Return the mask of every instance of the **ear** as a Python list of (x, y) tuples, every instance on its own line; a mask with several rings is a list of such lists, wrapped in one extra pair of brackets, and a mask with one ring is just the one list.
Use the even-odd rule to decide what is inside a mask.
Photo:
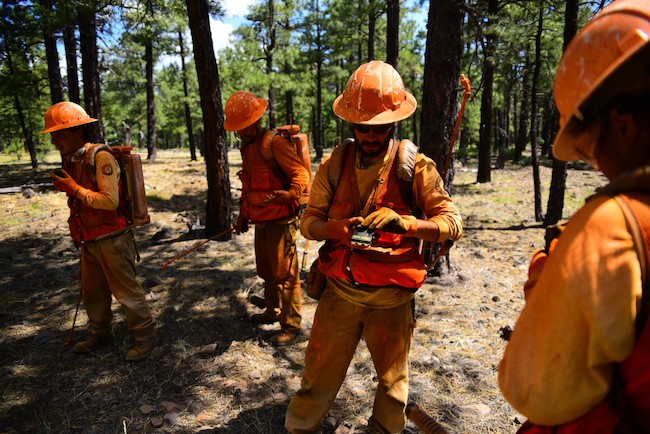
[(638, 126), (633, 114), (627, 113), (621, 113), (615, 109), (610, 110), (610, 125), (613, 133), (619, 138), (629, 143), (633, 143), (637, 138), (638, 130)]

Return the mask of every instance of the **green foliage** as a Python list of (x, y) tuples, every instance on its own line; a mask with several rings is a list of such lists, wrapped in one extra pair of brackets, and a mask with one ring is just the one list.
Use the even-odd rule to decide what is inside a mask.
[[(375, 16), (374, 58), (384, 60), (386, 55), (386, 22), (385, 3), (377, 0), (274, 0), (274, 34), (270, 25), (268, 1), (258, 0), (250, 9), (245, 22), (230, 35), (230, 45), (217, 53), (223, 103), (235, 90), (246, 89), (261, 97), (268, 97), (270, 89), (274, 91), (276, 124), (283, 124), (288, 117), (287, 96), (292, 95), (292, 118), (306, 133), (314, 133), (316, 115), (320, 109), (324, 146), (334, 145), (349, 133), (331, 111), (332, 103), (345, 86), (349, 74), (368, 58), (369, 16)], [(196, 136), (202, 129), (202, 119), (184, 0), (135, 0), (123, 2), (93, 0), (85, 2), (97, 10), (103, 119), (107, 140), (111, 143), (123, 143), (129, 129), (136, 144), (139, 131), (146, 131), (146, 103), (144, 43), (153, 40), (155, 60), (156, 127), (159, 147), (188, 146), (184, 104), (189, 106)], [(508, 135), (514, 137), (517, 130), (523, 92), (530, 81), (538, 14), (541, 7), (544, 17), (539, 92), (546, 97), (550, 94), (555, 69), (562, 52), (564, 20), (564, 0), (552, 0), (521, 2), (500, 1), (495, 19), (487, 21), (487, 1), (469, 0), (466, 5), (461, 72), (471, 80), (472, 93), (465, 110), (462, 126), (462, 143), (456, 143), (458, 155), (474, 156), (478, 139), (482, 90), (483, 49), (488, 35), (496, 40), (493, 109), (509, 113)], [(51, 147), (48, 138), (40, 136), (43, 113), (50, 103), (41, 25), (47, 17), (53, 24), (57, 38), (79, 2), (55, 2), (57, 7), (50, 11), (41, 8), (38, 2), (7, 1), (0, 4), (3, 20), (0, 41), (0, 151), (15, 152), (26, 142), (16, 112), (16, 97), (22, 106), (27, 126), (39, 149)], [(421, 102), (426, 31), (416, 18), (427, 13), (428, 3), (402, 2), (400, 16), (399, 69), (407, 89)], [(400, 128), (401, 137), (418, 137), (420, 109)], [(179, 32), (184, 36), (188, 97), (183, 92), (183, 77), (179, 60)], [(581, 5), (578, 25), (583, 25), (596, 11), (596, 2)], [(214, 16), (223, 16), (222, 2), (209, 1)], [(319, 90), (317, 80), (318, 64), (321, 68), (322, 80)], [(538, 116), (544, 116), (544, 104), (540, 104)], [(318, 92), (323, 99), (317, 107)], [(213, 40), (224, 36), (213, 34)]]

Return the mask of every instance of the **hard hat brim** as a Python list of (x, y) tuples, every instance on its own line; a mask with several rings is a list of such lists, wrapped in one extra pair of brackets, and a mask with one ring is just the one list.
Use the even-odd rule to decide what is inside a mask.
[(65, 129), (67, 129), (87, 124), (96, 122), (99, 120), (91, 117), (86, 119), (82, 119), (69, 122), (56, 125), (52, 127), (44, 129), (40, 134), (45, 134)]
[(589, 132), (584, 128), (579, 127), (580, 120), (583, 116), (583, 108), (601, 108), (619, 93), (626, 93), (631, 95), (650, 90), (650, 41), (647, 41), (636, 49), (629, 52), (627, 56), (623, 56), (609, 66), (596, 81), (582, 104), (572, 113), (567, 121), (560, 128), (553, 142), (552, 151), (555, 158), (564, 161), (574, 161), (582, 158), (575, 145), (593, 139), (587, 136)]
[(360, 113), (356, 107), (347, 107), (343, 99), (343, 94), (339, 95), (335, 100), (332, 107), (335, 115), (344, 120), (352, 123), (366, 125), (385, 125), (403, 120), (411, 116), (417, 108), (417, 102), (415, 97), (410, 93), (405, 90), (406, 99), (401, 103), (397, 109), (393, 110), (387, 110), (366, 119)]
[(267, 99), (263, 98), (256, 98), (260, 105), (258, 109), (254, 112), (253, 112), (249, 118), (243, 121), (235, 122), (227, 118), (224, 121), (224, 129), (227, 131), (240, 131), (252, 125), (260, 119), (266, 110), (268, 105)]

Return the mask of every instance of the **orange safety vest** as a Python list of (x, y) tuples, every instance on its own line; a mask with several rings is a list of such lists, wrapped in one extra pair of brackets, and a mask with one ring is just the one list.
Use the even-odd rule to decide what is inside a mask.
[[(615, 367), (613, 385), (607, 397), (587, 413), (572, 421), (556, 426), (540, 426), (527, 422), (516, 432), (528, 434), (587, 434), (606, 433), (633, 434), (650, 433), (650, 329), (648, 322), (649, 288), (647, 288), (648, 277), (644, 279), (642, 302), (637, 318), (637, 338), (632, 353), (622, 362)], [(623, 203), (628, 205), (637, 222), (644, 241), (646, 260), (650, 260), (650, 212), (647, 195), (626, 194), (621, 196)], [(650, 272), (648, 267), (645, 272)]]
[[(126, 218), (118, 210), (105, 210), (92, 208), (75, 197), (68, 196), (68, 205), (71, 211), (68, 221), (71, 236), (76, 244), (82, 244), (103, 235), (125, 228), (127, 224)], [(91, 144), (85, 146), (85, 152), (79, 161), (70, 161), (65, 169), (80, 186), (98, 192), (96, 177), (95, 154), (107, 146), (100, 144)]]
[[(426, 269), (418, 248), (418, 240), (412, 237), (378, 230), (371, 247), (363, 250), (350, 248), (338, 240), (328, 239), (319, 253), (319, 270), (324, 274), (333, 278), (346, 279), (358, 285), (382, 286), (391, 286), (396, 285), (414, 291), (420, 287), (426, 277)], [(355, 192), (358, 197), (358, 186), (355, 181), (354, 170), (356, 146), (347, 146), (343, 170), (328, 212), (328, 219), (342, 219), (360, 215), (362, 211), (355, 202)], [(383, 175), (383, 182), (379, 182), (370, 212), (383, 207), (391, 208), (401, 215), (413, 215), (400, 191), (396, 165), (392, 164), (395, 158), (394, 153), (387, 165), (387, 175)], [(394, 146), (399, 145), (395, 141)]]
[[(246, 144), (241, 142), (241, 150), (243, 169), (238, 174), (242, 182), (241, 212), (247, 220), (253, 223), (271, 221), (293, 216), (298, 206), (298, 201), (283, 205), (275, 204), (265, 204), (264, 201), (269, 193), (275, 190), (289, 189), (289, 180), (286, 176), (282, 177), (271, 165), (262, 152), (262, 145), (264, 138), (271, 131), (265, 131), (257, 136), (255, 142)], [(287, 146), (291, 144), (287, 140)]]

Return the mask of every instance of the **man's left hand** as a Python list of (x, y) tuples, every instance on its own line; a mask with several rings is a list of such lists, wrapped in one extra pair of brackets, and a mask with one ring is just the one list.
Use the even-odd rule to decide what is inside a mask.
[(69, 196), (76, 197), (76, 193), (81, 187), (77, 183), (64, 169), (60, 173), (65, 176), (59, 176), (55, 173), (50, 173), (53, 180), (54, 188), (60, 191), (67, 193)]
[(284, 205), (292, 202), (295, 198), (291, 191), (284, 190), (274, 190), (265, 197), (264, 204), (271, 204)]
[(382, 207), (368, 215), (361, 224), (361, 226), (367, 227), (370, 231), (379, 230), (400, 234), (404, 234), (410, 231), (414, 232), (417, 228), (411, 227), (417, 224), (415, 219), (410, 220), (402, 217), (398, 213), (391, 209), (386, 207)]

